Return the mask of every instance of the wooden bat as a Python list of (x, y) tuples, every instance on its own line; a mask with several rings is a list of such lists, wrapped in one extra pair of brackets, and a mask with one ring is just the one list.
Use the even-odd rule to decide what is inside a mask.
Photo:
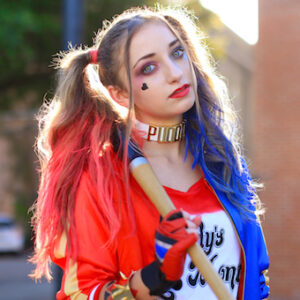
[[(131, 143), (129, 145), (128, 154), (130, 171), (135, 179), (163, 217), (175, 208), (175, 207), (164, 189), (158, 180), (147, 160), (143, 156), (140, 150), (137, 150), (136, 144), (133, 148)], [(211, 264), (207, 257), (198, 243), (196, 243), (188, 249), (188, 253), (196, 267), (203, 276), (219, 300), (233, 300), (233, 297)]]

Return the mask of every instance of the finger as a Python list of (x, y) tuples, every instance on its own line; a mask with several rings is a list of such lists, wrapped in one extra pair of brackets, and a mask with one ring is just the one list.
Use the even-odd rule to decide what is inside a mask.
[(187, 233), (191, 234), (190, 233), (196, 234), (195, 235), (199, 238), (200, 237), (199, 232), (198, 230), (190, 228), (186, 229)]
[(198, 225), (192, 221), (190, 220), (186, 220), (187, 226), (187, 228), (198, 228)]
[(187, 220), (191, 220), (192, 219), (190, 214), (187, 212), (181, 209), (182, 214), (185, 219)]
[(201, 215), (198, 215), (196, 216), (192, 219), (192, 221), (195, 225), (196, 224), (197, 227), (200, 226), (201, 222), (202, 224), (202, 219)]

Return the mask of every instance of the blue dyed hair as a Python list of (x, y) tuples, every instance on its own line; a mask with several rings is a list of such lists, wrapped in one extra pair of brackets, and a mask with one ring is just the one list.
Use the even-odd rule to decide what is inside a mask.
[[(230, 202), (237, 207), (241, 214), (248, 219), (253, 219), (253, 211), (257, 215), (261, 214), (260, 202), (255, 190), (255, 186), (260, 186), (252, 180), (245, 160), (239, 150), (239, 146), (234, 137), (235, 124), (227, 124), (224, 115), (225, 113), (216, 100), (216, 96), (210, 86), (203, 73), (193, 64), (197, 85), (197, 100), (200, 109), (198, 111), (196, 104), (188, 111), (184, 115), (186, 122), (186, 156), (189, 150), (193, 156), (193, 169), (196, 165), (200, 165), (208, 181), (212, 183), (216, 189), (226, 194)], [(228, 137), (225, 132), (224, 125), (231, 126), (231, 133)]]

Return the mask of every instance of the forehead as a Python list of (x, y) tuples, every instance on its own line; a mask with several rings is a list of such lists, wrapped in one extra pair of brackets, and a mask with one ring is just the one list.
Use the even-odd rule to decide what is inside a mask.
[(131, 63), (134, 63), (135, 60), (141, 57), (150, 53), (156, 53), (167, 50), (169, 43), (176, 39), (176, 37), (168, 27), (167, 25), (161, 22), (157, 21), (153, 21), (142, 25), (137, 32), (133, 35), (130, 46), (129, 52)]

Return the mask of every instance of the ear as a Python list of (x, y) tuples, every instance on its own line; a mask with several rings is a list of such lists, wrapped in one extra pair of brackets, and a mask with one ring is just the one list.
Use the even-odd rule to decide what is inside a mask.
[(119, 104), (123, 106), (128, 108), (129, 104), (129, 96), (128, 92), (120, 88), (115, 86), (110, 85), (106, 87), (112, 99), (114, 100)]

